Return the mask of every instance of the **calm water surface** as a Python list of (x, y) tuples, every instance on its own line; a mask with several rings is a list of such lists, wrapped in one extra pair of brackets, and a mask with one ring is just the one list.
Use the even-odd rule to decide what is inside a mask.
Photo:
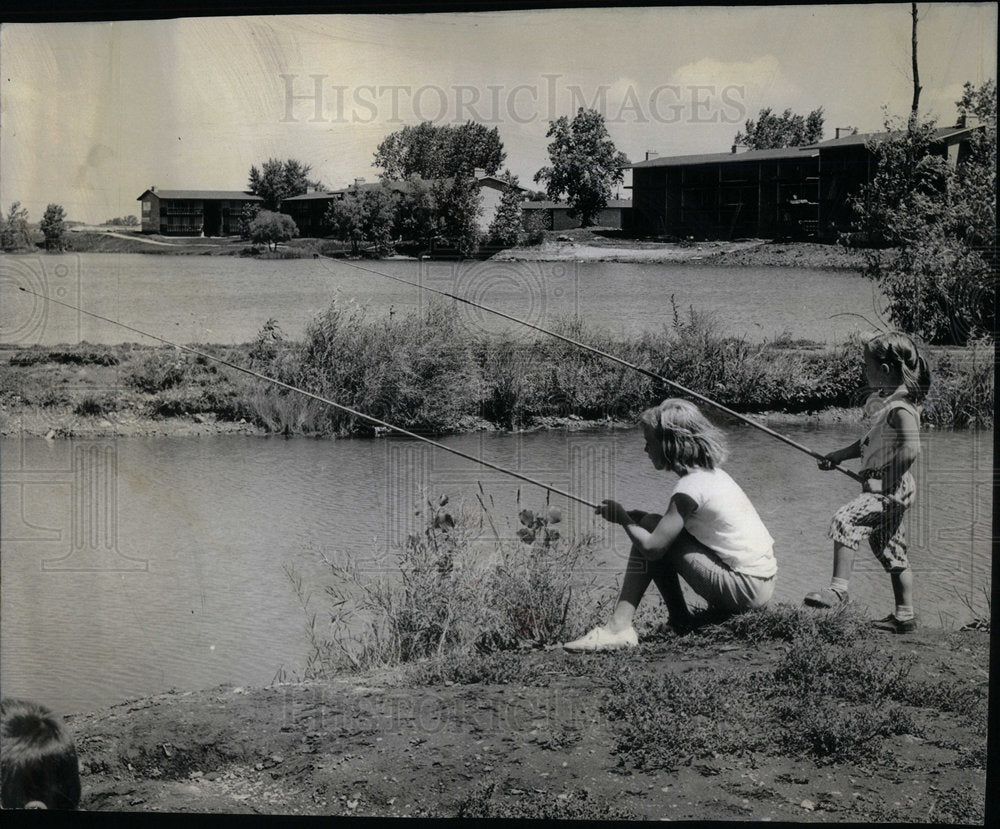
[[(333, 301), (355, 300), (377, 316), (414, 309), (431, 297), (425, 292), (333, 260), (272, 261), (233, 257), (120, 254), (3, 257), (0, 284), (0, 341), (19, 344), (77, 342), (114, 343), (144, 340), (138, 335), (14, 290), (18, 284), (179, 343), (233, 343), (250, 341), (268, 318), (274, 317), (290, 337), (300, 338), (309, 320)], [(866, 324), (856, 316), (834, 316), (849, 313), (872, 316), (873, 283), (852, 273), (790, 268), (725, 268), (706, 266), (606, 263), (475, 262), (458, 264), (394, 260), (358, 264), (488, 305), (546, 328), (557, 316), (574, 315), (623, 335), (658, 330), (672, 320), (671, 295), (684, 314), (689, 306), (715, 314), (725, 330), (759, 340), (783, 334), (835, 342)], [(458, 309), (472, 330), (515, 329), (513, 324), (463, 304)]]
[[(453, 503), (474, 506), (479, 482), (494, 502), (492, 513), (502, 532), (515, 529), (517, 481), (420, 444), (394, 440), (347, 441), (221, 437), (54, 441), (15, 438), (1, 441), (3, 538), (3, 620), (0, 652), (3, 693), (39, 698), (66, 712), (94, 709), (136, 695), (220, 684), (267, 684), (281, 667), (294, 672), (306, 653), (303, 615), (283, 567), (294, 567), (318, 595), (323, 590), (321, 556), (360, 561), (374, 571), (384, 564), (385, 551), (411, 530), (417, 490), (450, 494)], [(951, 627), (969, 619), (964, 596), (982, 606), (989, 573), (993, 433), (926, 433), (918, 474), (921, 489), (909, 521), (918, 610), (926, 625)], [(775, 539), (780, 571), (775, 600), (798, 603), (805, 592), (828, 584), (832, 553), (825, 535), (831, 512), (855, 492), (855, 483), (837, 473), (820, 473), (810, 459), (745, 426), (729, 430), (734, 454), (726, 469), (745, 487)], [(662, 509), (675, 478), (650, 467), (635, 429), (616, 432), (465, 435), (446, 439), (448, 444), (596, 500), (613, 496), (630, 507)], [(859, 553), (851, 589), (856, 600), (880, 616), (892, 609), (890, 583), (868, 551)], [(610, 586), (620, 574), (627, 550), (622, 532), (606, 534), (598, 552), (581, 567), (581, 579), (593, 573)], [(787, 429), (799, 441), (826, 452), (857, 437), (854, 428)], [(579, 530), (608, 527), (584, 511), (566, 507), (565, 525)], [(542, 505), (545, 495), (527, 485), (520, 494), (523, 506)]]

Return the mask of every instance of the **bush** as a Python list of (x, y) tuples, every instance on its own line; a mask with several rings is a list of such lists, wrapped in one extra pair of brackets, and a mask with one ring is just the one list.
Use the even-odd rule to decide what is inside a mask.
[(73, 409), (74, 413), (79, 415), (94, 416), (99, 416), (111, 413), (117, 411), (118, 405), (117, 399), (112, 395), (86, 395), (77, 402)]
[[(363, 310), (357, 306), (344, 307), (335, 302), (308, 325), (299, 376), (306, 389), (380, 419), (408, 428), (436, 432), (454, 430), (462, 419), (477, 411), (482, 380), (473, 357), (472, 341), (456, 313), (443, 304), (432, 304), (423, 315), (414, 313), (377, 322), (368, 321)], [(331, 408), (320, 416), (331, 430), (351, 431), (358, 426), (353, 416)]]
[(934, 150), (934, 123), (886, 119), (884, 138), (870, 144), (876, 171), (872, 181), (864, 187), (855, 204), (862, 230), (873, 241), (893, 246), (889, 249), (868, 251), (863, 273), (877, 282), (888, 301), (888, 313), (894, 325), (931, 343), (959, 345), (995, 330), (995, 300), (997, 257), (996, 234), (996, 86), (990, 79), (977, 90), (969, 83), (957, 105), (960, 113), (975, 113), (984, 127), (969, 138), (969, 152), (953, 165)]
[(186, 379), (187, 364), (182, 355), (171, 360), (164, 351), (153, 351), (132, 361), (123, 379), (124, 383), (144, 393), (154, 394), (174, 388)]
[(10, 358), (10, 364), (23, 367), (47, 363), (111, 366), (120, 364), (120, 360), (116, 355), (107, 350), (84, 347), (80, 347), (73, 350), (45, 349), (40, 348), (19, 352)]
[(525, 216), (523, 221), (524, 227), (524, 239), (525, 243), (532, 246), (541, 244), (544, 240), (546, 231), (551, 230), (549, 217), (544, 211), (530, 210)]
[[(918, 699), (919, 687), (910, 684), (907, 676), (912, 659), (898, 657), (883, 638), (873, 636), (865, 621), (852, 610), (823, 614), (777, 605), (770, 609), (752, 611), (728, 620), (721, 629), (758, 647), (774, 640), (790, 642), (791, 646), (772, 669), (752, 671), (735, 667), (651, 675), (632, 663), (617, 672), (603, 709), (619, 731), (616, 748), (621, 764), (644, 769), (672, 769), (695, 758), (721, 755), (738, 756), (753, 752), (809, 757), (819, 762), (861, 762), (881, 756), (887, 736), (914, 732), (916, 725), (899, 703), (933, 706), (947, 696), (940, 688), (933, 697)], [(952, 701), (957, 708), (969, 703), (964, 697), (955, 696)]]
[[(577, 560), (591, 549), (590, 537), (567, 543), (551, 529), (555, 516), (528, 520), (535, 533), (531, 540), (479, 539), (482, 519), (495, 526), (489, 514), (446, 513), (447, 497), (443, 497), (423, 510), (424, 530), (410, 535), (395, 556), (392, 569), (376, 576), (350, 562), (343, 565), (326, 561), (332, 580), (328, 587), (330, 627), (320, 631), (298, 576), (288, 572), (311, 619), (309, 676), (328, 676), (342, 669), (361, 671), (416, 662), (422, 659), (497, 653), (527, 644), (538, 646), (553, 643), (595, 622), (604, 607), (591, 599), (589, 586), (572, 590), (573, 569)], [(449, 671), (489, 672), (484, 663), (470, 663), (460, 669), (453, 664)]]
[(924, 422), (939, 426), (965, 428), (992, 428), (994, 405), (994, 350), (992, 342), (986, 339), (972, 340), (971, 347), (963, 354), (964, 360), (950, 352), (941, 353), (934, 362), (932, 369), (932, 382), (928, 396), (924, 403)]
[(288, 215), (265, 210), (261, 210), (252, 220), (249, 225), (249, 233), (251, 241), (260, 244), (265, 244), (269, 251), (276, 250), (280, 243), (287, 242), (300, 234), (293, 219)]

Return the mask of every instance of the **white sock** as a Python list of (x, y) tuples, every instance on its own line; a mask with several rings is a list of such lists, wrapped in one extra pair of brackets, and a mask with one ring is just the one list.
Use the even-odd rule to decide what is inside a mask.
[(848, 593), (848, 579), (833, 577), (830, 584), (831, 589), (841, 595)]
[(913, 619), (915, 615), (912, 605), (896, 605), (894, 615), (898, 621), (907, 621)]

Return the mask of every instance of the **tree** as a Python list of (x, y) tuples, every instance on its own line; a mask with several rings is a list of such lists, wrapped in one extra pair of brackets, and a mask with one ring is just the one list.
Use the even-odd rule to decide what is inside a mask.
[(134, 227), (139, 225), (139, 219), (134, 215), (127, 215), (129, 216), (115, 217), (107, 220), (102, 224), (105, 226), (119, 226)]
[(250, 240), (251, 236), (251, 225), (263, 208), (259, 203), (248, 203), (243, 205), (238, 222), (238, 230), (240, 237), (244, 240)]
[(352, 248), (352, 254), (358, 256), (360, 245), (364, 238), (364, 227), (363, 208), (360, 193), (348, 193), (341, 199), (332, 202), (327, 209), (324, 218), (325, 223), (329, 226), (332, 235), (343, 241), (350, 241)]
[(581, 216), (581, 225), (585, 227), (592, 225), (597, 215), (606, 205), (612, 193), (612, 186), (623, 182), (623, 171), (629, 160), (624, 154), (617, 151), (607, 132), (603, 116), (595, 110), (580, 107), (571, 123), (565, 115), (550, 124), (546, 137), (555, 139), (547, 146), (552, 166), (544, 167), (535, 174), (534, 181), (544, 182), (547, 195), (552, 200), (558, 201), (565, 193), (570, 207), (569, 216)]
[(382, 180), (401, 180), (411, 176), (433, 179), (462, 175), (472, 175), (476, 168), (483, 168), (487, 174), (496, 174), (506, 156), (497, 128), (489, 129), (483, 125), (470, 121), (463, 125), (454, 126), (450, 125), (436, 126), (430, 120), (415, 126), (408, 125), (386, 137), (379, 145), (372, 165), (383, 169)]
[(250, 224), (250, 237), (253, 242), (266, 244), (269, 250), (276, 250), (279, 243), (288, 241), (298, 235), (299, 231), (293, 219), (288, 215), (262, 209)]
[(366, 191), (362, 198), (363, 231), (372, 246), (376, 255), (381, 257), (393, 253), (394, 231), (397, 208), (397, 195), (387, 186), (383, 185), (376, 189)]
[(282, 200), (289, 197), (306, 193), (310, 186), (318, 187), (322, 184), (317, 181), (311, 181), (308, 177), (312, 167), (294, 159), (289, 159), (283, 163), (279, 159), (269, 158), (259, 170), (255, 165), (251, 167), (249, 175), (249, 191), (263, 199), (263, 209), (271, 211), (277, 211)]
[(934, 145), (934, 122), (910, 118), (906, 123), (886, 116), (886, 134), (868, 145), (876, 163), (876, 173), (854, 203), (861, 228), (872, 241), (891, 247), (867, 251), (863, 273), (878, 283), (887, 302), (892, 323), (933, 343), (964, 344), (971, 338), (995, 330), (995, 275), (998, 263), (996, 240), (996, 85), (991, 80), (978, 89), (967, 83), (957, 107), (961, 114), (978, 114), (984, 129), (971, 138), (969, 155), (953, 166)]
[(440, 232), (444, 239), (456, 248), (461, 256), (471, 256), (479, 246), (480, 236), (478, 219), (482, 212), (482, 198), (478, 182), (473, 177), (460, 175), (448, 180), (443, 179), (436, 182), (433, 188), (433, 196), (438, 208)]
[(791, 109), (787, 109), (780, 115), (775, 115), (770, 107), (760, 110), (756, 121), (749, 119), (745, 122), (744, 131), (738, 132), (733, 143), (754, 150), (801, 146), (816, 143), (822, 139), (824, 118), (822, 106), (814, 110), (806, 116), (793, 113)]
[(32, 247), (32, 241), (28, 223), (28, 210), (21, 208), (20, 202), (13, 202), (7, 216), (0, 227), (0, 250), (9, 251)]
[(511, 247), (518, 243), (522, 230), (522, 210), (521, 205), (522, 197), (517, 178), (508, 169), (503, 177), (506, 184), (494, 217), (488, 229), (487, 236), (492, 244), (501, 247)]
[(64, 246), (65, 222), (65, 211), (61, 205), (50, 203), (47, 207), (40, 224), (40, 228), (45, 237), (46, 249), (62, 250)]
[(438, 208), (432, 186), (417, 177), (411, 177), (408, 181), (408, 188), (400, 197), (397, 203), (397, 211), (395, 225), (397, 232), (402, 238), (420, 242), (428, 248), (439, 231)]
[(384, 256), (393, 253), (398, 196), (388, 187), (384, 185), (374, 189), (349, 193), (343, 199), (333, 202), (327, 209), (325, 220), (334, 235), (345, 241), (351, 241), (352, 255), (359, 255), (361, 243), (369, 245), (377, 256)]

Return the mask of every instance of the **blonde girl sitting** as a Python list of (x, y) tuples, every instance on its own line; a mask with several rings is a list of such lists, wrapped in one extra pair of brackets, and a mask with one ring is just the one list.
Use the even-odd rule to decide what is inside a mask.
[(632, 622), (637, 608), (651, 581), (656, 584), (668, 608), (670, 625), (679, 632), (689, 629), (692, 620), (680, 587), (680, 577), (714, 610), (735, 613), (765, 605), (773, 595), (776, 563), (773, 553), (773, 540), (743, 490), (719, 465), (728, 455), (722, 435), (690, 401), (669, 399), (643, 413), (640, 420), (645, 440), (645, 451), (656, 470), (668, 470), (679, 476), (664, 515), (626, 510), (621, 504), (607, 499), (597, 511), (607, 520), (620, 524), (633, 543), (619, 596), (609, 621), (563, 647), (570, 651), (595, 651), (635, 646), (639, 641)]

